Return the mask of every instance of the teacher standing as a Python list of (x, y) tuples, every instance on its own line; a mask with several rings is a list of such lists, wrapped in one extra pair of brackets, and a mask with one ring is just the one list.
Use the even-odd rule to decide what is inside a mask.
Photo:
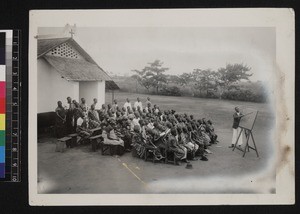
[[(241, 132), (241, 127), (240, 129), (239, 124), (241, 119), (244, 115), (240, 112), (238, 107), (235, 107), (235, 113), (233, 115), (233, 124), (232, 129), (233, 127), (233, 133), (231, 146), (229, 146), (229, 148), (233, 148), (235, 144), (240, 132)], [(240, 148), (243, 143), (243, 141), (242, 132), (241, 135), (239, 138), (238, 143), (238, 145)]]

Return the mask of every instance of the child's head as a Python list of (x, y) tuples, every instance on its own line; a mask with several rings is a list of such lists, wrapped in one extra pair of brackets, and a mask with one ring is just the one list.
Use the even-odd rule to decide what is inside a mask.
[(182, 129), (183, 132), (186, 133), (188, 132), (188, 130), (186, 126), (185, 125)]
[(182, 129), (179, 125), (177, 128), (177, 131), (180, 135), (182, 133)]
[(134, 132), (136, 133), (140, 133), (140, 126), (136, 125), (134, 127)]
[(174, 136), (178, 135), (177, 134), (176, 128), (174, 126), (171, 130), (171, 134)]

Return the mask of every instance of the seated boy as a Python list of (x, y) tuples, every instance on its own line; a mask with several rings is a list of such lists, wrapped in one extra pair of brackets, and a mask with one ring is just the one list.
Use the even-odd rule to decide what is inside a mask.
[(171, 130), (171, 135), (169, 136), (168, 143), (168, 150), (174, 152), (175, 157), (175, 161), (176, 165), (179, 165), (179, 162), (180, 160), (188, 163), (187, 158), (186, 160), (187, 154), (187, 149), (179, 144), (177, 138), (176, 140), (177, 133), (176, 128), (173, 127)]
[(212, 143), (216, 143), (218, 142), (217, 138), (218, 136), (215, 132), (214, 127), (211, 121), (212, 120), (209, 120), (207, 121), (206, 130), (209, 134), (212, 140)]
[(134, 149), (137, 156), (141, 158), (143, 158), (145, 154), (146, 149), (144, 144), (142, 135), (140, 131), (140, 126), (136, 125), (135, 125), (133, 129), (132, 140), (132, 144), (131, 144)]
[(111, 123), (103, 130), (102, 134), (103, 140), (104, 138), (103, 144), (110, 145), (111, 145), (113, 149), (111, 150), (113, 151), (111, 155), (115, 154), (116, 155), (122, 155), (124, 152), (124, 141), (116, 135), (114, 128), (115, 130), (115, 128), (113, 123)]
[(188, 127), (188, 131), (190, 132), (191, 140), (196, 144), (199, 146), (198, 150), (197, 150), (195, 155), (199, 155), (201, 158), (199, 159), (205, 161), (209, 160), (204, 156), (205, 147), (203, 141), (203, 140), (199, 135), (196, 130), (197, 129), (194, 123), (193, 123), (189, 126)]
[(87, 117), (85, 117), (83, 112), (80, 112), (79, 114), (79, 118), (77, 120), (77, 124), (76, 131), (78, 134), (80, 138), (78, 142), (82, 144), (85, 143), (86, 143), (86, 139), (88, 139), (91, 135), (92, 133), (89, 128), (89, 122)]
[(195, 157), (195, 155), (197, 151), (199, 148), (199, 146), (195, 143), (193, 143), (190, 135), (189, 134), (188, 130), (186, 126), (185, 126), (182, 128), (181, 139), (183, 141), (183, 145), (188, 149), (188, 152), (190, 152), (192, 156), (192, 160), (198, 160)]

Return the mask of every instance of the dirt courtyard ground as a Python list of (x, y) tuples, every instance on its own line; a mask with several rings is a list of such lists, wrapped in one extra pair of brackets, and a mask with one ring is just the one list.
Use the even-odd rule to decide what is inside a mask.
[[(67, 194), (74, 193), (251, 193), (255, 192), (262, 193), (274, 192), (273, 185), (275, 181), (275, 171), (270, 167), (274, 161), (274, 153), (276, 141), (272, 139), (272, 128), (275, 123), (275, 118), (269, 105), (254, 103), (183, 97), (150, 96), (152, 103), (158, 104), (161, 109), (173, 109), (180, 113), (192, 114), (197, 118), (207, 117), (213, 121), (220, 143), (209, 147), (213, 154), (208, 154), (209, 161), (192, 161), (193, 169), (186, 169), (184, 164), (177, 166), (169, 164), (146, 162), (140, 159), (132, 157), (131, 153), (125, 153), (122, 157), (102, 156), (100, 151), (92, 152), (90, 146), (81, 146), (69, 149), (64, 153), (55, 152), (55, 145), (56, 139), (42, 136), (38, 141), (38, 185), (39, 193), (63, 193)], [(235, 105), (241, 108), (250, 107), (260, 111), (253, 131), (260, 157), (258, 159), (254, 151), (249, 151), (243, 159), (241, 151), (229, 149), (232, 135), (232, 115)], [(115, 98), (119, 100), (120, 105), (124, 104), (126, 97), (130, 98), (133, 103), (138, 95), (144, 103), (147, 95), (116, 93)], [(111, 103), (111, 94), (107, 93), (106, 98), (107, 103)], [(266, 180), (256, 176), (258, 173), (266, 174)]]

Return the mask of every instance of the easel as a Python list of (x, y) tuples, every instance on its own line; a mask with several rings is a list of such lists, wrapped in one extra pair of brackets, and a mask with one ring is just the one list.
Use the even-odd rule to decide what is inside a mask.
[[(239, 134), (236, 141), (232, 151), (235, 151), (233, 150), (237, 149), (243, 152), (243, 157), (245, 156), (247, 149), (249, 153), (251, 148), (253, 150), (256, 152), (257, 157), (259, 157), (258, 151), (256, 146), (252, 131), (253, 127), (257, 117), (258, 112), (257, 110), (254, 121), (251, 128), (247, 128), (242, 126), (239, 126), (240, 130)], [(241, 136), (243, 131), (245, 132), (246, 140), (246, 145), (244, 149), (244, 150), (238, 147), (237, 146), (238, 141)], [(253, 142), (254, 147), (253, 147), (249, 145), (249, 142), (250, 136)]]

